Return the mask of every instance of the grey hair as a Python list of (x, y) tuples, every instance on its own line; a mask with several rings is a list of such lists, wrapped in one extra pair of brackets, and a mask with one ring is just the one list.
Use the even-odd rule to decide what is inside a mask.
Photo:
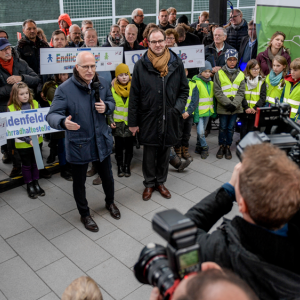
[(142, 11), (143, 13), (143, 9), (139, 8), (137, 8), (134, 10), (133, 11), (131, 15), (131, 17), (134, 21), (135, 15), (136, 17), (138, 15), (138, 11)]
[(136, 30), (138, 34), (138, 29), (136, 25), (132, 24), (128, 24), (126, 27), (125, 32), (129, 29), (131, 28)]
[(118, 27), (120, 30), (120, 26), (116, 24), (112, 24), (114, 25), (111, 25), (110, 30), (110, 33), (114, 27)]
[(73, 28), (78, 27), (81, 31), (81, 28), (76, 24), (74, 24), (70, 26), (69, 31), (70, 32), (72, 32)]
[(218, 27), (214, 29), (216, 30), (214, 31), (218, 30), (222, 30), (224, 34), (224, 36), (227, 36), (227, 32), (225, 28), (221, 27)]

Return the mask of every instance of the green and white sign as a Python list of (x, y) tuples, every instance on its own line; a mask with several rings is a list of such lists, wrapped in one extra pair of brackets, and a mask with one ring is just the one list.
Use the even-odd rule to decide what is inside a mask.
[(286, 39), (284, 43), (285, 47), (290, 48), (290, 55), (292, 60), (300, 56), (300, 0), (291, 0), (287, 1), (279, 0), (256, 0), (256, 19), (258, 39), (258, 53), (259, 53), (265, 50), (269, 41), (270, 41), (272, 35), (277, 31), (283, 31), (286, 35)]

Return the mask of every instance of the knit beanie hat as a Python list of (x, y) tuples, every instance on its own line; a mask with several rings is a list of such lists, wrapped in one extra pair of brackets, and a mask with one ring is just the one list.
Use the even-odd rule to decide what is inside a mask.
[(233, 57), (237, 59), (238, 61), (238, 53), (236, 49), (227, 49), (225, 55), (225, 61), (226, 61), (231, 57)]
[(116, 67), (115, 74), (116, 77), (121, 74), (124, 73), (128, 74), (130, 77), (130, 73), (129, 68), (126, 64), (122, 63), (120, 64)]
[(178, 20), (178, 24), (182, 23), (186, 23), (184, 24), (189, 25), (188, 19), (186, 15), (183, 15), (179, 17)]
[(209, 61), (205, 61), (205, 66), (204, 67), (200, 67), (199, 70), (199, 74), (200, 74), (205, 71), (208, 70), (212, 71), (212, 67), (210, 62)]

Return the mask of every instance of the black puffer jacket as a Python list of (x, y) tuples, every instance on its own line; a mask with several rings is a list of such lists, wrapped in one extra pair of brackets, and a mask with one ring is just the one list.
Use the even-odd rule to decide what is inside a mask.
[(299, 255), (300, 247), (300, 214), (299, 212), (288, 222), (288, 236), (286, 237), (275, 234), (261, 227), (249, 223), (240, 217), (236, 217), (231, 221), (224, 218), (223, 224), (215, 231), (210, 234), (207, 233), (218, 220), (231, 211), (235, 196), (230, 196), (223, 187), (221, 189), (209, 195), (189, 210), (186, 214), (198, 227), (198, 232), (197, 241), (200, 246), (200, 262), (213, 261), (225, 268), (231, 269), (247, 282), (261, 300), (295, 300), (300, 299), (300, 259)]
[(135, 23), (133, 19), (131, 23), (132, 24), (136, 25), (137, 29), (138, 27), (138, 31), (137, 40), (139, 44), (143, 39), (143, 33), (147, 25), (147, 24), (142, 23), (140, 24)]
[(232, 25), (227, 28), (227, 42), (238, 51), (239, 51), (241, 43), (241, 40), (246, 36), (248, 36), (248, 26), (247, 21), (243, 19), (244, 23), (238, 30), (234, 29)]
[(37, 35), (36, 39), (35, 43), (31, 41), (25, 36), (18, 41), (18, 44), (16, 50), (18, 51), (20, 58), (26, 61), (30, 68), (32, 68), (35, 73), (40, 74), (40, 49), (43, 48), (49, 48), (49, 46), (45, 41), (41, 40)]
[[(38, 75), (32, 70), (24, 60), (20, 59), (18, 53), (13, 49), (12, 48), (13, 66), (13, 70), (12, 75), (21, 76), (22, 76), (22, 81), (26, 83), (30, 88), (35, 89), (38, 85), (40, 83), (40, 79)], [(7, 83), (7, 78), (11, 76), (0, 64), (0, 106), (6, 106), (10, 96), (11, 88), (12, 90), (12, 85), (8, 84)]]
[(164, 78), (160, 76), (160, 73), (154, 68), (147, 55), (148, 50), (135, 65), (131, 84), (128, 118), (128, 123), (129, 127), (134, 127), (139, 126), (139, 135), (140, 143), (144, 145), (150, 145), (155, 146), (157, 145), (170, 147), (177, 144), (179, 133), (179, 118), (186, 105), (189, 92), (188, 81), (186, 77), (183, 64), (181, 60), (175, 53), (170, 50), (171, 57), (168, 64), (169, 72)]

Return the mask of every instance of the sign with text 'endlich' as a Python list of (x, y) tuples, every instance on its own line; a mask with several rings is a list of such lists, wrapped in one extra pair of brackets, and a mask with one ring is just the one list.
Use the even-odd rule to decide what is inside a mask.
[(49, 74), (72, 73), (76, 63), (76, 58), (79, 53), (83, 51), (87, 51), (92, 53), (95, 57), (97, 67), (95, 72), (102, 71), (114, 71), (119, 64), (122, 63), (123, 55), (123, 47), (94, 47), (90, 48), (40, 48), (40, 75)]
[(1, 113), (1, 117), (6, 117), (6, 138), (9, 139), (17, 138), (27, 136), (38, 135), (45, 134), (53, 132), (57, 132), (58, 130), (51, 128), (46, 120), (46, 117), (50, 108), (49, 106), (44, 108), (18, 111), (11, 112)]
[[(195, 46), (170, 47), (170, 49), (177, 54), (178, 57), (181, 58), (185, 68), (189, 69), (190, 68), (197, 68), (205, 66), (205, 58), (204, 45), (197, 45)], [(128, 66), (131, 73), (133, 72), (133, 69), (135, 64), (143, 55), (147, 50), (138, 50), (134, 51), (125, 51), (125, 61)]]

